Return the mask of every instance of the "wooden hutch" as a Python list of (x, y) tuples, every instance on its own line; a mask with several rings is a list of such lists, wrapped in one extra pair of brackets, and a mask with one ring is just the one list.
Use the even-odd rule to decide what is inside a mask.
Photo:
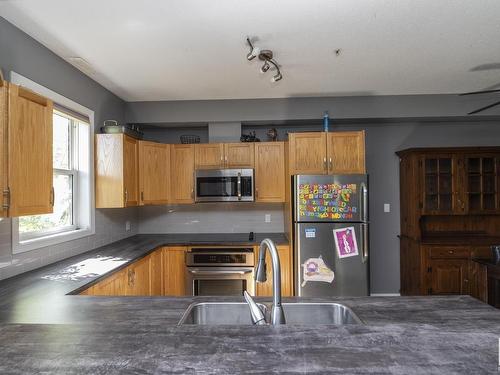
[(401, 295), (456, 294), (469, 294), (486, 301), (487, 290), (486, 271), (484, 266), (471, 260), (475, 258), (487, 258), (491, 256), (490, 245), (500, 244), (500, 147), (465, 147), (461, 148), (418, 148), (402, 150), (396, 153), (400, 158), (400, 187), (401, 225), (400, 245)]

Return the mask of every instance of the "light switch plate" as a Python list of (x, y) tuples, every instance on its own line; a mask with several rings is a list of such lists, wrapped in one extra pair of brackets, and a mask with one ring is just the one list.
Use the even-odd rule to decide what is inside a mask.
[(131, 229), (131, 225), (130, 221), (127, 220), (125, 224), (125, 227), (126, 231), (130, 231)]
[(389, 213), (390, 211), (390, 204), (388, 203), (384, 203), (384, 211), (385, 213)]
[(271, 221), (271, 214), (265, 214), (265, 221), (266, 223), (270, 223)]

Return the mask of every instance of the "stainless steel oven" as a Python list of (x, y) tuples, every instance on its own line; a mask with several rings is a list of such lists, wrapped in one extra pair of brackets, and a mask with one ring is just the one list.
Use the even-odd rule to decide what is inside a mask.
[(216, 170), (196, 170), (195, 175), (195, 202), (211, 202), (234, 201), (254, 201), (254, 169), (218, 169)]
[(215, 296), (219, 295), (236, 296), (241, 296), (245, 290), (252, 295), (254, 294), (254, 257), (252, 248), (194, 248), (186, 253), (186, 294), (196, 296)]

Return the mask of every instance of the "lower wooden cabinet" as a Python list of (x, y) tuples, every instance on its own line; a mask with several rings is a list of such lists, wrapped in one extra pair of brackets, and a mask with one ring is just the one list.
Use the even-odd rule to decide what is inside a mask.
[(470, 287), (469, 292), (471, 296), (476, 298), (488, 304), (488, 289), (487, 270), (487, 266), (476, 262), (472, 261), (469, 268), (469, 273)]
[(185, 255), (188, 247), (166, 247), (162, 249), (163, 277), (163, 295), (170, 296), (181, 296), (186, 295), (185, 278), (186, 278), (185, 271)]
[[(279, 245), (277, 247), (280, 260), (281, 272), (281, 276), (282, 296), (293, 296), (292, 283), (292, 260), (290, 247), (287, 245)], [(256, 283), (256, 296), (272, 296), (273, 292), (272, 285), (272, 265), (269, 250), (266, 255), (266, 261), (267, 281), (264, 283)], [(255, 263), (256, 267), (258, 263), (258, 252), (259, 248), (258, 246), (254, 248)]]
[(469, 282), (468, 275), (469, 261), (466, 259), (439, 259), (439, 260), (430, 260), (430, 286), (431, 284), (430, 294), (469, 294)]
[(129, 266), (126, 269), (125, 295), (134, 296), (144, 296), (151, 295), (150, 276), (150, 266), (151, 258), (152, 257), (148, 256), (133, 263)]

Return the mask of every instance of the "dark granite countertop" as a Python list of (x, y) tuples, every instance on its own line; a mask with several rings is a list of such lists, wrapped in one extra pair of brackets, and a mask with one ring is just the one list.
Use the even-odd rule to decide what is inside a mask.
[(365, 324), (337, 326), (176, 326), (183, 312), (192, 301), (228, 300), (222, 297), (105, 297), (64, 295), (97, 277), (62, 271), (70, 265), (100, 255), (130, 260), (166, 243), (162, 236), (136, 236), (65, 261), (0, 282), (0, 374), (58, 373), (63, 374), (84, 374), (225, 373), (230, 374), (250, 372), (255, 373), (392, 373), (396, 374), (459, 373), (467, 374), (498, 373), (498, 339), (500, 335), (500, 311), (469, 296), (379, 297), (312, 299), (292, 298), (287, 301), (334, 301), (350, 306)]

